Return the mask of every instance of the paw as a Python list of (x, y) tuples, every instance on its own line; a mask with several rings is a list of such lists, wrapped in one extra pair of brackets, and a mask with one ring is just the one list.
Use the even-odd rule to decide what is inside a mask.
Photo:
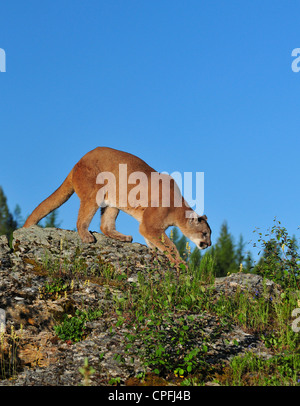
[(83, 243), (94, 243), (96, 241), (94, 236), (90, 233), (87, 233), (82, 236), (80, 236)]
[(132, 236), (125, 236), (125, 242), (132, 242), (133, 238)]

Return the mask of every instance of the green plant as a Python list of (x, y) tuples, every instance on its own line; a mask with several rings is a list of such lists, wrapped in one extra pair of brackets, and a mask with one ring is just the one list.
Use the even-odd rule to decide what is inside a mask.
[(178, 329), (173, 327), (173, 330), (170, 336), (165, 332), (159, 332), (158, 330), (154, 333), (145, 332), (145, 331), (140, 334), (140, 339), (142, 340), (144, 347), (142, 352), (142, 356), (144, 360), (144, 365), (150, 367), (157, 374), (167, 374), (171, 372), (182, 376), (192, 372), (197, 367), (198, 363), (197, 357), (200, 350), (198, 347), (188, 350), (189, 345), (184, 342), (185, 330), (178, 331)]
[(102, 316), (103, 312), (102, 310), (84, 311), (77, 309), (74, 316), (66, 314), (62, 322), (58, 325), (54, 326), (54, 330), (59, 338), (65, 341), (69, 340), (73, 342), (81, 341), (84, 336), (86, 327), (85, 326), (86, 322), (94, 320)]
[(263, 249), (262, 257), (256, 266), (253, 272), (279, 283), (282, 287), (287, 288), (300, 289), (300, 256), (298, 252), (298, 248), (295, 237), (290, 237), (286, 229), (282, 226), (280, 221), (275, 218), (273, 227), (263, 237), (263, 233), (257, 230), (259, 236), (258, 241), (261, 245), (261, 249)]
[(199, 328), (199, 322), (195, 320), (193, 316), (181, 317), (177, 318), (175, 314), (170, 313), (166, 314), (162, 313), (152, 313), (147, 319), (139, 318), (140, 322), (135, 325), (136, 335), (128, 334), (127, 338), (130, 343), (126, 348), (131, 350), (132, 344), (136, 340), (142, 344), (139, 351), (139, 356), (143, 361), (145, 368), (149, 368), (155, 373), (164, 376), (171, 373), (177, 376), (185, 376), (194, 372), (204, 364), (203, 355), (207, 350), (205, 343), (200, 347), (194, 344), (201, 331)]
[(229, 365), (224, 368), (221, 374), (216, 374), (217, 381), (223, 385), (236, 386), (268, 386), (299, 385), (300, 381), (300, 354), (281, 354), (268, 359), (263, 359), (250, 352), (243, 356), (237, 356), (232, 359)]
[(88, 360), (87, 356), (84, 360), (84, 366), (79, 368), (79, 372), (80, 372), (83, 378), (83, 386), (89, 386), (90, 384), (90, 379), (91, 377), (96, 371), (93, 367), (89, 366)]
[(211, 284), (214, 283), (215, 277), (215, 261), (214, 256), (212, 252), (209, 251), (204, 254), (202, 258), (199, 266), (198, 271), (201, 276), (201, 280), (207, 284)]
[(119, 377), (114, 377), (116, 378), (111, 378), (108, 383), (109, 385), (118, 386), (119, 386), (121, 382), (121, 378)]
[(66, 292), (71, 289), (71, 287), (72, 281), (71, 283), (67, 281), (63, 278), (57, 278), (59, 279), (54, 279), (53, 282), (46, 282), (43, 289), (40, 292), (40, 294), (47, 297), (51, 296), (56, 295), (59, 293)]
[(20, 345), (20, 341), (22, 337), (22, 328), (20, 333), (17, 334), (13, 326), (10, 329), (10, 333), (4, 332), (0, 332), (0, 379), (5, 379), (14, 378), (19, 370), (21, 365), (20, 360), (18, 356), (18, 353)]

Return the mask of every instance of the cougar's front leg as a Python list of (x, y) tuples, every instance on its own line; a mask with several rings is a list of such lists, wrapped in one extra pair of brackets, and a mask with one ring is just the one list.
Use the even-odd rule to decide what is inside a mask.
[(165, 254), (168, 259), (178, 267), (181, 263), (185, 264), (185, 263), (180, 256), (178, 251), (175, 245), (169, 238), (163, 230), (159, 229), (153, 229), (153, 227), (148, 227), (142, 222), (139, 229), (140, 232), (144, 237), (147, 243), (151, 248), (155, 247)]

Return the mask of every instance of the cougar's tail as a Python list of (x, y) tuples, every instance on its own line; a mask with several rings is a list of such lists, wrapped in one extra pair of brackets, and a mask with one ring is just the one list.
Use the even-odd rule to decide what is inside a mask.
[(41, 203), (36, 208), (32, 213), (27, 219), (23, 227), (26, 228), (36, 224), (43, 218), (54, 210), (59, 207), (69, 199), (74, 192), (73, 183), (72, 185), (72, 180), (73, 168), (72, 170), (60, 187)]

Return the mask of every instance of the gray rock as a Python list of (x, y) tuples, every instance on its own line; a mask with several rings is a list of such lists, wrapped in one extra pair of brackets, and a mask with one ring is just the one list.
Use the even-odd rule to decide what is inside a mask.
[(282, 291), (281, 286), (270, 280), (264, 280), (261, 276), (253, 274), (239, 273), (234, 273), (226, 277), (215, 278), (215, 285), (216, 291), (220, 293), (232, 295), (238, 291), (250, 293), (254, 296), (264, 296), (270, 298), (278, 297)]
[[(143, 343), (136, 342), (131, 354), (126, 349), (126, 334), (133, 332), (117, 325), (118, 319), (116, 313), (112, 312), (115, 301), (123, 298), (126, 290), (137, 284), (140, 273), (158, 283), (163, 273), (171, 267), (165, 257), (138, 243), (123, 243), (110, 239), (99, 233), (93, 233), (96, 238), (96, 244), (82, 244), (77, 232), (51, 228), (44, 229), (36, 226), (27, 229), (21, 229), (14, 232), (11, 250), (5, 236), (0, 236), (0, 308), (6, 311), (6, 340), (15, 331), (19, 338), (18, 345), (18, 373), (15, 379), (0, 379), (0, 385), (82, 385), (83, 377), (79, 370), (84, 366), (85, 358), (88, 358), (88, 366), (95, 371), (90, 378), (90, 385), (107, 385), (110, 379), (120, 379), (122, 384), (144, 370), (143, 364), (137, 349), (142, 348)], [(207, 346), (206, 361), (212, 364), (229, 359), (250, 349), (268, 358), (268, 351), (257, 337), (246, 333), (236, 326), (220, 329), (220, 321), (214, 314), (195, 314), (190, 326), (195, 331), (194, 344), (201, 346), (204, 341)], [(258, 275), (242, 274), (233, 274), (228, 277), (216, 279), (214, 287), (215, 294), (233, 295), (238, 289), (254, 293), (274, 295), (278, 294), (278, 286), (269, 281), (265, 282)], [(102, 316), (86, 321), (83, 340), (75, 343), (59, 340), (53, 328), (65, 318), (69, 320), (75, 315), (76, 310), (85, 311), (89, 309), (101, 311)], [(182, 317), (182, 312), (173, 318), (176, 325)], [(150, 270), (157, 269), (155, 276)], [(171, 342), (167, 347), (172, 351)]]

